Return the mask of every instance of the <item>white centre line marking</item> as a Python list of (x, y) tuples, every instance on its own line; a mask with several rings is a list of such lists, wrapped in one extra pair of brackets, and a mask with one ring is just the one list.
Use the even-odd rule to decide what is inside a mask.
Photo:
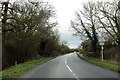
[(74, 72), (73, 75), (75, 75)]
[[(65, 59), (65, 61), (66, 65), (70, 72), (72, 72), (72, 73), (75, 77), (77, 80), (79, 80), (79, 79), (75, 73), (73, 73), (73, 72), (69, 66), (68, 65), (67, 61), (68, 57)], [(71, 53), (70, 55), (72, 55)]]
[(67, 64), (66, 60), (65, 63)]
[(67, 66), (67, 67), (70, 71), (71, 73), (72, 71), (68, 65)]
[(66, 57), (65, 62), (67, 65), (67, 59)]
[(76, 77), (77, 80), (80, 80), (78, 79), (80, 78)]

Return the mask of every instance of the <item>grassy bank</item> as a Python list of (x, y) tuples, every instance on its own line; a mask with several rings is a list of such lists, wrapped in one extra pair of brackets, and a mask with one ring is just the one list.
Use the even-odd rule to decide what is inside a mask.
[(41, 59), (28, 61), (27, 62), (16, 65), (18, 66), (13, 66), (3, 71), (2, 72), (2, 76), (3, 80), (5, 78), (16, 78), (24, 74), (30, 70), (48, 61), (53, 58), (39, 58)]
[(88, 62), (89, 62), (96, 65), (104, 68), (107, 69), (117, 72), (120, 72), (120, 63), (116, 61), (104, 60), (103, 62), (99, 59), (89, 57), (85, 57), (81, 56), (78, 54), (79, 57), (87, 61)]

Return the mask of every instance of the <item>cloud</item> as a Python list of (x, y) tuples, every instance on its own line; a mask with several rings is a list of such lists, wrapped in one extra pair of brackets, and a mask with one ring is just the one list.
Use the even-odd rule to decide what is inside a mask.
[[(57, 16), (57, 20), (59, 24), (60, 27), (58, 28), (59, 30), (60, 35), (61, 33), (60, 39), (63, 41), (67, 41), (69, 46), (73, 48), (73, 47), (77, 47), (81, 42), (80, 38), (73, 37), (73, 35), (71, 35), (75, 32), (71, 31), (68, 31), (70, 27), (70, 21), (75, 18), (75, 11), (79, 10), (77, 9), (82, 9), (83, 2), (84, 3), (85, 3), (89, 1), (94, 1), (92, 2), (99, 1), (104, 1), (102, 0), (44, 0), (42, 1), (47, 1), (48, 2), (55, 7)], [(103, 0), (106, 1), (111, 1), (109, 0)]]
[(50, 2), (51, 5), (55, 6), (57, 16), (57, 20), (59, 24), (60, 27), (58, 28), (59, 30), (60, 35), (61, 33), (60, 38), (60, 40), (63, 41), (67, 41), (68, 44), (70, 48), (72, 48), (77, 47), (80, 43), (81, 42), (79, 38), (77, 37), (73, 37), (73, 33), (75, 32), (69, 31), (70, 27), (70, 22), (75, 16), (75, 14), (74, 14), (77, 9), (81, 7), (81, 5), (80, 4), (84, 1), (80, 0), (43, 0), (46, 1)]
[(62, 31), (64, 32), (61, 34), (60, 38), (61, 36), (60, 40), (61, 38), (61, 41), (67, 41), (68, 44), (70, 48), (77, 48), (78, 46), (81, 42), (80, 38), (75, 36), (72, 36), (74, 35), (70, 32), (66, 32)]

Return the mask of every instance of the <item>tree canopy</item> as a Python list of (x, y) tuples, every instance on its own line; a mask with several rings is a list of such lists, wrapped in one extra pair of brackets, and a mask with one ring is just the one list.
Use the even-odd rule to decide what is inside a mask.
[(52, 56), (56, 56), (60, 54), (61, 54), (61, 49), (64, 48), (60, 46), (63, 46), (60, 44), (59, 37), (58, 33), (56, 33), (54, 27), (56, 27), (57, 23), (58, 22), (51, 22), (50, 19), (55, 17), (55, 12), (53, 7), (47, 3), (43, 2), (37, 2), (35, 3), (23, 1), (17, 1), (13, 3), (7, 2), (3, 2), (1, 5), (1, 15), (2, 33), (2, 43), (3, 43), (2, 47), (3, 51), (2, 54), (3, 58), (3, 69), (10, 66), (15, 64), (15, 60), (16, 61), (19, 63), (23, 62), (30, 59), (34, 59), (36, 55), (37, 57), (40, 56), (47, 57)]

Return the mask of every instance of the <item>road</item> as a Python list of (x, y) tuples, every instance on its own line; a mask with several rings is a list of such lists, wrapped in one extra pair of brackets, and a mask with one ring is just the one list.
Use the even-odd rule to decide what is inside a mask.
[(75, 80), (82, 80), (78, 78), (118, 78), (118, 73), (116, 73), (112, 71), (96, 66), (85, 61), (79, 58), (76, 54), (77, 53), (69, 53), (71, 54), (67, 54), (56, 58), (51, 60), (44, 64), (34, 69), (26, 74), (20, 77), (23, 78), (75, 78)]

